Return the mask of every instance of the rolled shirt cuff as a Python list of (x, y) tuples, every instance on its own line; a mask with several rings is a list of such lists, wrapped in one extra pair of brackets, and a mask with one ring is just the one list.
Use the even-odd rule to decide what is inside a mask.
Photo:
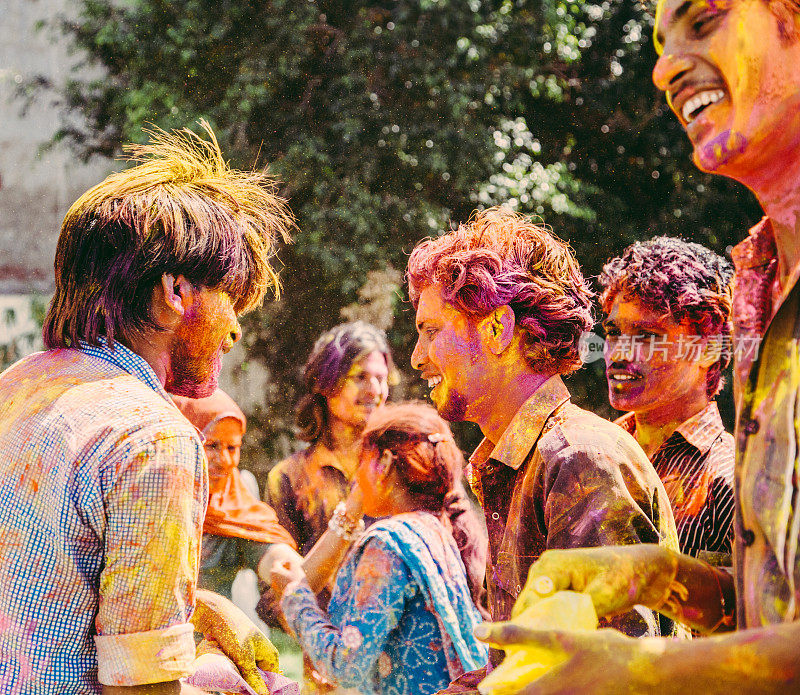
[(194, 626), (188, 623), (184, 623), (167, 628), (136, 633), (112, 635), (98, 635), (94, 637), (97, 653), (99, 682), (104, 685), (123, 686), (133, 686), (172, 681), (191, 674), (195, 657)]

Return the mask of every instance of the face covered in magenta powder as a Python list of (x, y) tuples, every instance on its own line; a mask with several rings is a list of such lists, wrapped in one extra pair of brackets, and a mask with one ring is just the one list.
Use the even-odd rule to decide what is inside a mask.
[(241, 336), (241, 329), (231, 299), (225, 291), (200, 288), (194, 293), (194, 301), (188, 306), (181, 322), (175, 332), (170, 353), (170, 370), (167, 375), (165, 387), (168, 392), (192, 398), (199, 398), (211, 395), (217, 387), (223, 354), (228, 352)]
[(458, 309), (444, 299), (441, 287), (433, 285), (422, 290), (419, 297), (416, 316), (418, 338), (411, 360), (413, 368), (421, 371), (421, 377), (429, 383), (431, 400), (443, 418), (452, 422), (463, 421), (477, 421), (477, 414), (484, 411), (484, 402), (492, 391), (494, 381), (488, 369), (490, 350), (481, 339), (476, 320)]
[(676, 411), (675, 405), (692, 393), (705, 390), (710, 360), (707, 356), (707, 341), (698, 336), (686, 322), (679, 323), (637, 299), (619, 292), (614, 298), (607, 317), (603, 323), (606, 334), (605, 356), (610, 404), (620, 411), (671, 413)]
[[(656, 16), (656, 45), (660, 56), (653, 73), (654, 83), (666, 93), (669, 104), (683, 125), (694, 148), (694, 162), (704, 171), (726, 175), (746, 183), (771, 167), (779, 167), (782, 156), (796, 156), (800, 129), (800, 38), (788, 38), (765, 0), (659, 0)], [(800, 20), (795, 18), (796, 27), (800, 31)]]

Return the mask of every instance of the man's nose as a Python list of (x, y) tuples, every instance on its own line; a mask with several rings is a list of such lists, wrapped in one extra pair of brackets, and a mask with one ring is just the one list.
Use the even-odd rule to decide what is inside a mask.
[(233, 346), (236, 343), (241, 339), (242, 335), (242, 331), (241, 326), (238, 321), (239, 320), (235, 318), (233, 327), (229, 333), (229, 339), (226, 343), (225, 352), (228, 352)]
[(665, 51), (659, 58), (653, 70), (652, 77), (654, 83), (658, 89), (667, 93), (668, 98), (671, 97), (669, 93), (674, 91), (680, 78), (688, 72), (693, 67), (693, 63), (690, 58), (679, 53), (669, 52)]
[(411, 357), (411, 364), (413, 369), (417, 370), (421, 370), (424, 363), (425, 353), (424, 349), (422, 348), (420, 339), (418, 339), (416, 343), (413, 351)]

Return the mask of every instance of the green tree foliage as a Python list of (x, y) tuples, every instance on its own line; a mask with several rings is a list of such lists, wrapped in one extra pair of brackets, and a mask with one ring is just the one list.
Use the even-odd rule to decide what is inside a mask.
[[(80, 0), (78, 18), (61, 26), (99, 70), (97, 79), (72, 79), (61, 96), (68, 111), (81, 115), (59, 133), (84, 156), (117, 154), (123, 142), (141, 140), (143, 124), (182, 128), (205, 116), (217, 130), (224, 149), (239, 167), (268, 162), (299, 220), (295, 244), (283, 251), (285, 298), (248, 322), (252, 355), (265, 360), (277, 381), (270, 417), (275, 427), (287, 427), (299, 369), (316, 334), (340, 320), (340, 309), (356, 301), (369, 271), (405, 266), (405, 255), (417, 240), (465, 219), (473, 208), (502, 202), (539, 215), (574, 246), (588, 273), (597, 273), (605, 259), (635, 239), (674, 233), (726, 250), (759, 215), (754, 201), (731, 183), (695, 171), (683, 133), (649, 79), (655, 56), (650, 40), (652, 20), (649, 8), (631, 0), (596, 2), (548, 0), (156, 0)], [(409, 307), (397, 299), (397, 319), (390, 333), (404, 368), (414, 339)], [(605, 401), (601, 372), (596, 365), (572, 380), (574, 388), (595, 408)]]

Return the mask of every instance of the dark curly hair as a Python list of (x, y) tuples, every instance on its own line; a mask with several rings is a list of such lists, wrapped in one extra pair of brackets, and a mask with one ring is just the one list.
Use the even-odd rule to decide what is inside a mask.
[(296, 410), (296, 422), (301, 440), (309, 442), (317, 441), (324, 433), (327, 426), (327, 398), (335, 394), (354, 363), (374, 352), (381, 352), (386, 359), (390, 385), (397, 382), (397, 374), (385, 333), (378, 328), (363, 321), (356, 321), (338, 325), (323, 333), (317, 340), (303, 368), (303, 376), (306, 392), (299, 401)]
[[(635, 242), (619, 256), (607, 262), (597, 280), (603, 288), (599, 301), (607, 314), (615, 298), (621, 291), (625, 297), (638, 299), (653, 309), (667, 314), (677, 323), (688, 321), (697, 334), (704, 337), (720, 336), (724, 344), (730, 338), (732, 326), (731, 319), (733, 268), (727, 260), (702, 245), (675, 238), (662, 236), (643, 242)], [(723, 386), (722, 373), (731, 361), (730, 350), (723, 350), (719, 360), (708, 372), (707, 393), (712, 398)]]
[(442, 236), (421, 241), (411, 253), (406, 274), (412, 304), (417, 307), (420, 293), (428, 286), (439, 285), (443, 288), (444, 298), (464, 313), (475, 316), (486, 316), (499, 307), (507, 305), (513, 309), (517, 324), (526, 334), (526, 360), (532, 369), (568, 373), (580, 368), (579, 343), (581, 335), (593, 327), (592, 306), (593, 293), (586, 282), (570, 247), (547, 228), (506, 208), (491, 208), (474, 214), (467, 223)]

